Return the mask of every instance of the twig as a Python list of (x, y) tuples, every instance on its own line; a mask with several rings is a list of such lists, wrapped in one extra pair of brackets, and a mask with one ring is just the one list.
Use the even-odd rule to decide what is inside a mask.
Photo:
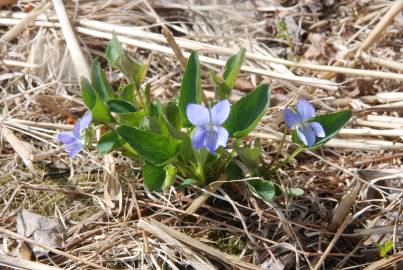
[(403, 63), (391, 60), (392, 59), (387, 59), (376, 57), (374, 57), (364, 52), (361, 52), (361, 55), (360, 55), (364, 62), (369, 63), (371, 63), (383, 66), (387, 68), (388, 68), (402, 72), (403, 72)]
[[(171, 48), (174, 54), (179, 61), (183, 69), (185, 69), (187, 62), (187, 61), (178, 45), (175, 40), (172, 33), (166, 26), (150, 4), (149, 4), (147, 0), (143, 0), (143, 1), (147, 7), (152, 13), (157, 21), (162, 27), (162, 33), (166, 40), (166, 41)], [(203, 90), (201, 90), (203, 102), (207, 107), (209, 103), (208, 99)]]
[(8, 209), (11, 203), (14, 199), (17, 194), (20, 190), (20, 186), (17, 186), (14, 190), (12, 194), (7, 202), (0, 213), (0, 219), (1, 219)]
[(0, 253), (0, 265), (2, 265), (6, 267), (10, 267), (14, 269), (35, 270), (61, 270), (62, 268), (55, 267), (53, 266), (49, 266), (41, 263), (35, 262), (18, 257), (7, 256)]
[(403, 260), (403, 251), (401, 251), (392, 255), (372, 263), (363, 270), (378, 270), (385, 269), (392, 264)]
[(335, 231), (336, 229), (349, 213), (352, 207), (356, 201), (356, 197), (362, 186), (362, 182), (358, 179), (354, 179), (346, 193), (341, 199), (335, 208), (332, 214), (332, 219), (329, 226), (330, 230), (331, 231)]
[(79, 80), (82, 76), (88, 78), (89, 78), (89, 68), (78, 42), (76, 38), (72, 27), (68, 18), (68, 16), (62, 0), (52, 0), (56, 12), (59, 20), (66, 43), (70, 53), (70, 55), (74, 65), (77, 77)]
[[(280, 64), (291, 67), (321, 71), (335, 73), (339, 73), (351, 75), (373, 77), (371, 78), (403, 80), (403, 74), (371, 70), (357, 69), (335, 66), (331, 66), (315, 64), (299, 63), (271, 56), (270, 56), (247, 52), (245, 58), (247, 59), (272, 63)], [(106, 34), (110, 40), (109, 34), (114, 31), (118, 34), (140, 38), (160, 42), (166, 42), (162, 35), (148, 32), (131, 27), (125, 26), (121, 26), (94, 20), (82, 19), (79, 24), (86, 27), (76, 27), (76, 31), (92, 36), (105, 38)], [(237, 49), (226, 48), (204, 43), (180, 38), (176, 38), (176, 41), (181, 47), (192, 50), (196, 50), (200, 52), (213, 53), (221, 55), (231, 55), (236, 53)], [(5, 25), (13, 25), (21, 21), (18, 19), (0, 18), (0, 24)], [(55, 27), (60, 27), (60, 24), (38, 20), (34, 24), (38, 26)], [(143, 48), (150, 49), (149, 46), (135, 44), (129, 43), (129, 44)], [(14, 13), (16, 18), (23, 18), (24, 14), (18, 13)], [(103, 31), (111, 32), (107, 33)], [(85, 28), (88, 27), (92, 29)]]
[[(396, 150), (403, 149), (403, 143), (396, 143), (388, 141), (377, 140), (357, 139), (353, 139), (347, 140), (334, 138), (325, 143), (325, 147), (337, 148), (352, 149), (352, 150), (356, 149), (364, 151)], [(282, 140), (283, 133), (279, 132), (261, 132), (255, 131), (257, 132), (250, 132), (249, 136), (255, 137), (263, 139), (268, 139), (278, 141)], [(291, 136), (287, 135), (287, 141), (291, 143)]]
[(378, 136), (397, 137), (402, 137), (403, 135), (403, 129), (396, 129), (380, 130), (368, 128), (363, 128), (359, 129), (343, 129), (338, 133), (341, 135), (352, 135), (371, 136)]
[(0, 44), (9, 42), (10, 41), (18, 35), (26, 26), (32, 22), (49, 7), (49, 4), (42, 3), (36, 7), (28, 14), (22, 20), (3, 35), (0, 39)]
[(329, 254), (333, 247), (336, 243), (339, 238), (348, 225), (352, 222), (353, 218), (351, 214), (349, 214), (344, 220), (343, 222), (337, 231), (332, 240), (329, 244), (317, 263), (313, 269), (314, 270), (318, 270), (321, 266), (321, 265)]
[[(248, 52), (247, 51), (245, 58), (247, 59), (272, 63), (281, 64), (287, 66), (328, 72), (370, 77), (386, 79), (392, 79), (403, 80), (403, 75), (401, 74), (371, 70), (356, 69), (343, 67), (331, 66), (314, 64), (300, 63), (295, 62), (275, 57)], [(126, 26), (119, 26), (103, 22), (84, 19), (79, 21), (80, 25), (101, 31), (106, 31), (110, 32), (115, 31), (119, 34), (129, 36), (161, 42), (164, 42), (164, 39), (160, 34), (152, 33)], [(188, 40), (183, 38), (176, 38), (176, 42), (182, 47), (187, 49), (194, 50), (201, 52), (213, 53), (223, 55), (230, 55), (235, 54), (238, 50), (231, 48), (227, 48), (195, 41)]]
[[(314, 78), (303, 77), (294, 75), (292, 76), (285, 74), (270, 71), (266, 69), (261, 69), (243, 65), (241, 70), (248, 72), (270, 77), (277, 79), (293, 81), (301, 84), (305, 84), (314, 86), (333, 91), (338, 89), (338, 84), (330, 81)], [(146, 49), (157, 51), (164, 54), (173, 55), (172, 49), (158, 44), (132, 39), (125, 36), (120, 35), (118, 38), (120, 42), (135, 46)], [(81, 27), (77, 27), (77, 31), (88, 35), (109, 40), (112, 38), (112, 34)], [(200, 56), (200, 62), (210, 64), (221, 66), (225, 66), (225, 61), (204, 56)], [(184, 53), (184, 57), (189, 57), (190, 53)], [(403, 81), (403, 74), (402, 76), (401, 76)]]
[(401, 0), (397, 0), (392, 3), (388, 11), (379, 22), (375, 27), (367, 38), (363, 41), (358, 50), (357, 53), (359, 55), (361, 51), (364, 51), (368, 49), (380, 36), (380, 35), (383, 31), (391, 22), (397, 14), (399, 14), (402, 9), (403, 11), (403, 1)]
[(81, 263), (91, 267), (96, 268), (95, 269), (110, 270), (110, 269), (81, 258), (59, 250), (28, 238), (21, 235), (13, 232), (4, 228), (5, 227), (0, 227), (0, 233), (5, 234), (15, 239), (17, 239), (36, 246), (43, 248), (52, 252), (59, 255), (66, 257), (70, 259)]
[(209, 246), (195, 239), (175, 230), (174, 230), (167, 226), (153, 219), (149, 219), (149, 221), (144, 220), (140, 220), (138, 226), (141, 228), (146, 227), (145, 224), (149, 223), (157, 227), (172, 237), (188, 245), (220, 260), (230, 264), (235, 267), (239, 269), (262, 270), (262, 268), (252, 264), (241, 261), (239, 258), (227, 254)]
[(185, 214), (193, 214), (197, 212), (197, 211), (205, 202), (211, 195), (209, 194), (214, 193), (223, 185), (223, 183), (227, 180), (227, 176), (223, 173), (218, 180), (210, 184), (206, 187), (206, 193), (201, 194), (200, 196), (196, 198), (186, 210)]
[(212, 270), (217, 269), (212, 265), (204, 261), (200, 256), (190, 249), (185, 245), (173, 237), (168, 234), (160, 228), (141, 218), (140, 217), (137, 227), (141, 229), (145, 232), (146, 231), (151, 234), (156, 236), (164, 241), (168, 244), (179, 250), (189, 262), (189, 264), (193, 266), (196, 270)]
[(8, 66), (17, 67), (26, 68), (35, 69), (41, 66), (38, 64), (33, 64), (19, 61), (6, 59), (1, 59), (3, 60), (0, 60), (4, 65)]
[(86, 193), (75, 187), (76, 188), (67, 188), (55, 187), (51, 186), (39, 185), (29, 184), (25, 183), (25, 184), (20, 185), (21, 189), (25, 189), (43, 191), (45, 191), (58, 192), (73, 195), (89, 197), (94, 198), (97, 196), (95, 195), (87, 193)]
[[(140, 209), (135, 191), (135, 187), (132, 183), (128, 183), (129, 187), (133, 195), (133, 202), (134, 200), (135, 207), (137, 214), (139, 220), (143, 219), (142, 218), (141, 210)], [(145, 230), (143, 228), (142, 232), (144, 247), (144, 251), (147, 255), (149, 252), (149, 247), (147, 235)]]
[(38, 174), (33, 165), (31, 158), (33, 150), (33, 146), (17, 138), (14, 133), (10, 129), (3, 126), (1, 130), (2, 130), (2, 134), (3, 136), (22, 160), (27, 167), (33, 174), (37, 176)]

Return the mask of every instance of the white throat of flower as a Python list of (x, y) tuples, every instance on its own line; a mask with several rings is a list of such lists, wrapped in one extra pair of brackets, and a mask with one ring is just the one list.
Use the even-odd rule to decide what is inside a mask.
[(212, 120), (212, 116), (210, 108), (208, 111), (209, 113), (209, 128), (208, 126), (209, 131), (215, 131), (215, 126)]

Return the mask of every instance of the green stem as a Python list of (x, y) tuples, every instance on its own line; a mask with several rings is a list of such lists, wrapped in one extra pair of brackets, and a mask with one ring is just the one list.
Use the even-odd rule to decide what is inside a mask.
[(140, 86), (137, 86), (135, 82), (133, 81), (132, 83), (134, 84), (137, 98), (140, 100), (140, 106), (145, 110), (147, 109), (145, 103), (145, 102), (142, 97), (140, 90)]
[(304, 148), (299, 146), (286, 160), (278, 164), (273, 170), (276, 171), (280, 168), (286, 164), (291, 160), (295, 158), (297, 155), (303, 151), (304, 151)]
[(197, 167), (197, 173), (198, 173), (200, 178), (200, 182), (201, 186), (204, 186), (206, 183), (207, 182), (205, 169), (205, 164), (207, 157), (208, 154), (206, 150), (205, 149), (201, 149), (201, 150), (194, 150)]

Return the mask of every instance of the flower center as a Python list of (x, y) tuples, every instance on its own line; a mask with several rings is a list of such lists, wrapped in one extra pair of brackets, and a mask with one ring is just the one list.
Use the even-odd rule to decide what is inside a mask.
[(304, 129), (307, 129), (309, 127), (309, 123), (307, 121), (303, 121), (298, 123), (297, 123), (295, 127), (296, 128), (300, 128), (300, 127)]
[(210, 131), (214, 131), (215, 129), (212, 119), (212, 116), (210, 108), (208, 111), (209, 113), (209, 126), (208, 128)]

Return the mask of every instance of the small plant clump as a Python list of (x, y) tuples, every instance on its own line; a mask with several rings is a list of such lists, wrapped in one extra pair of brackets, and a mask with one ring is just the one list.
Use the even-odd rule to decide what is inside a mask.
[(129, 158), (143, 163), (143, 178), (145, 187), (152, 191), (166, 190), (172, 186), (182, 189), (190, 184), (205, 186), (225, 174), (225, 179), (245, 179), (253, 194), (268, 202), (283, 192), (296, 196), (304, 194), (302, 190), (294, 188), (285, 191), (266, 177), (276, 171), (305, 149), (316, 149), (333, 137), (350, 119), (352, 115), (350, 109), (316, 116), (314, 107), (306, 99), (300, 99), (295, 108), (289, 108), (284, 111), (284, 119), (287, 126), (292, 133), (292, 140), (298, 147), (285, 162), (274, 161), (272, 165), (262, 164), (260, 156), (262, 152), (259, 140), (255, 140), (253, 145), (244, 145), (242, 139), (252, 132), (266, 112), (269, 106), (271, 90), (269, 85), (262, 84), (232, 105), (230, 101), (231, 93), (245, 57), (245, 49), (241, 50), (227, 60), (222, 77), (210, 70), (210, 76), (215, 86), (216, 92), (215, 98), (202, 104), (201, 73), (197, 52), (190, 54), (183, 76), (179, 96), (164, 104), (158, 100), (152, 101), (150, 93), (150, 84), (143, 85), (143, 80), (147, 71), (147, 66), (137, 63), (124, 52), (115, 35), (106, 48), (106, 57), (110, 66), (119, 70), (126, 76), (128, 83), (114, 90), (106, 78), (98, 60), (93, 61), (90, 78), (82, 78), (81, 85), (84, 102), (89, 111), (83, 118), (78, 121), (71, 132), (62, 132), (58, 138), (72, 158), (86, 146), (92, 147), (94, 130), (102, 128), (102, 134), (95, 146), (102, 155), (116, 151)]

